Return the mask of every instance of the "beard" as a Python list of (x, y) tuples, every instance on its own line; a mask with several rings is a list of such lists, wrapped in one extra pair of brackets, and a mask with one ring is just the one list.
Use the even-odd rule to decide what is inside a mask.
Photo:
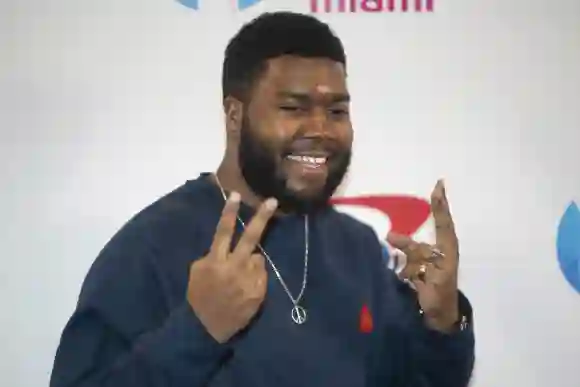
[(288, 177), (281, 164), (285, 156), (284, 149), (289, 149), (294, 139), (290, 140), (286, 147), (282, 147), (279, 151), (260, 138), (253, 130), (245, 115), (241, 130), (238, 154), (238, 160), (242, 175), (250, 188), (254, 193), (263, 198), (276, 198), (279, 203), (279, 209), (286, 213), (311, 214), (322, 210), (330, 206), (330, 199), (343, 180), (348, 170), (351, 158), (351, 150), (337, 150), (334, 143), (334, 150), (327, 161), (328, 174), (325, 183), (322, 188), (313, 194), (305, 195), (288, 187)]

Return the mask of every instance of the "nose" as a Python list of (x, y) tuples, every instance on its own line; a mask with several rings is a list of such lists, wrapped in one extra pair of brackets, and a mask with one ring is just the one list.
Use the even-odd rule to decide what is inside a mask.
[(305, 127), (305, 131), (309, 136), (316, 137), (327, 137), (331, 135), (332, 131), (330, 127), (331, 122), (328, 117), (326, 109), (320, 108), (315, 108), (309, 113), (307, 121)]

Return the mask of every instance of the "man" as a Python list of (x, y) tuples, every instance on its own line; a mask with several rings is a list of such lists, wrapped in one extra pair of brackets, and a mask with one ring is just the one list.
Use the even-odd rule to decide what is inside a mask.
[(389, 235), (390, 243), (406, 253), (410, 263), (402, 274), (409, 282), (401, 281), (383, 265), (379, 242), (370, 227), (334, 210), (328, 201), (348, 170), (353, 136), (346, 79), (346, 62), (342, 44), (323, 23), (311, 17), (289, 13), (264, 14), (242, 28), (227, 46), (223, 70), (223, 86), (227, 141), (225, 156), (216, 174), (202, 174), (148, 207), (127, 223), (104, 248), (88, 273), (75, 311), (63, 333), (51, 379), (51, 387), (229, 387), (233, 386), (360, 387), (464, 387), (469, 382), (474, 360), (474, 340), (469, 303), (457, 289), (458, 246), (442, 182), (437, 183), (431, 200), (437, 228), (437, 249), (399, 235)]

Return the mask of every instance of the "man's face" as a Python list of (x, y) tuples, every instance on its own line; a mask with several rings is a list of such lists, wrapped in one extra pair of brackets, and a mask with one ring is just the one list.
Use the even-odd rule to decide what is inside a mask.
[(243, 176), (253, 191), (263, 197), (277, 197), (281, 209), (286, 212), (312, 212), (326, 205), (346, 174), (350, 161), (353, 134), (349, 112), (349, 97), (346, 85), (345, 68), (339, 63), (326, 59), (285, 56), (270, 60), (265, 72), (257, 82), (245, 107), (239, 147), (239, 161)]

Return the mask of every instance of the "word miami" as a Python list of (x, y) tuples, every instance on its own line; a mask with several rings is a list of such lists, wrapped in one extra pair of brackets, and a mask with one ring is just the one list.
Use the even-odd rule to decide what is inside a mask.
[(350, 12), (351, 13), (362, 12), (366, 13), (393, 12), (413, 12), (417, 13), (424, 12), (434, 12), (434, 0), (310, 0), (310, 11), (313, 13), (331, 13), (335, 12), (342, 13)]

